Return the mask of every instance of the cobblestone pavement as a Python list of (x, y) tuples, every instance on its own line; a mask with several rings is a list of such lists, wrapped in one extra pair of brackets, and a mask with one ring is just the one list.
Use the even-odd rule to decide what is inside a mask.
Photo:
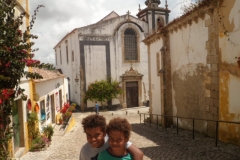
[[(140, 120), (138, 112), (143, 113), (148, 113), (148, 107), (138, 107), (136, 108), (116, 111), (114, 112), (111, 111), (107, 112), (100, 112), (100, 114), (104, 115), (108, 121), (114, 117), (122, 117), (127, 118), (132, 125), (133, 131), (130, 138), (130, 141), (144, 152), (144, 160), (240, 160), (240, 147), (232, 145), (219, 142), (217, 147), (215, 147), (215, 139), (203, 136), (204, 135), (195, 134), (195, 140), (192, 139), (192, 132), (187, 131), (183, 130), (179, 130), (179, 134), (178, 135), (175, 128), (168, 128), (167, 131), (160, 128), (157, 129), (156, 126), (152, 126), (145, 124), (140, 124)], [(29, 152), (22, 157), (21, 160), (78, 160), (81, 147), (86, 143), (86, 139), (85, 135), (81, 126), (81, 119), (94, 112), (88, 112), (86, 113), (75, 113), (73, 114), (76, 121), (76, 124), (70, 132), (65, 134), (65, 136), (63, 130), (59, 130), (60, 126), (55, 126), (54, 131), (55, 131), (51, 145), (46, 150), (42, 151), (33, 152)]]

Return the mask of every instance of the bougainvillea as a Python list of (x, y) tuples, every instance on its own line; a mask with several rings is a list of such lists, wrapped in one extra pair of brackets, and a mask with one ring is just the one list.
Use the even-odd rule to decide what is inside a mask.
[(9, 159), (8, 146), (8, 141), (12, 138), (11, 123), (10, 117), (12, 113), (12, 101), (18, 97), (26, 101), (27, 97), (24, 93), (24, 89), (20, 88), (19, 84), (22, 78), (25, 77), (29, 79), (38, 79), (43, 77), (37, 73), (30, 73), (26, 67), (48, 68), (52, 68), (51, 64), (40, 63), (40, 61), (32, 59), (34, 56), (33, 52), (37, 51), (39, 49), (31, 49), (35, 42), (31, 42), (32, 39), (37, 39), (38, 37), (34, 35), (30, 34), (32, 28), (39, 8), (44, 6), (39, 5), (36, 9), (29, 25), (25, 30), (20, 30), (20, 28), (24, 28), (25, 24), (24, 18), (28, 15), (25, 13), (21, 13), (20, 15), (16, 15), (15, 10), (18, 3), (16, 0), (0, 0), (0, 152), (0, 159)]

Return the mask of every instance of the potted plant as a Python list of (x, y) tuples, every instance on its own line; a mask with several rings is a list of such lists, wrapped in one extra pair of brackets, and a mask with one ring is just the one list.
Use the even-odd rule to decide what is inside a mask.
[(49, 125), (43, 128), (43, 133), (48, 139), (50, 143), (52, 139), (51, 139), (54, 133), (54, 130), (52, 126), (50, 125)]
[(60, 126), (63, 122), (63, 120), (62, 115), (59, 119), (59, 124)]
[(68, 111), (67, 112), (66, 111), (64, 115), (63, 113), (63, 119), (64, 123), (67, 123), (70, 118), (72, 114), (72, 112)]
[(47, 137), (44, 135), (40, 135), (38, 136), (32, 140), (30, 148), (30, 151), (37, 151), (41, 150), (48, 145), (49, 141)]

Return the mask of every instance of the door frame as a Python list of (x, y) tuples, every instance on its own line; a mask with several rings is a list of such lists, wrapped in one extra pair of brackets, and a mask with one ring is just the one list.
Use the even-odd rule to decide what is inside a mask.
[[(19, 127), (18, 132), (19, 130), (19, 145), (17, 149), (15, 146), (15, 141), (13, 136), (13, 145), (14, 155), (18, 150), (19, 148), (24, 147), (25, 147), (24, 136), (24, 119), (23, 112), (24, 114), (23, 108), (23, 104), (22, 99), (16, 99), (14, 102), (16, 103), (18, 118)], [(12, 126), (14, 122), (13, 121), (13, 116), (12, 119)], [(27, 106), (26, 107), (27, 109)], [(13, 130), (14, 132), (14, 129)]]
[(142, 98), (142, 79), (143, 75), (139, 73), (137, 72), (139, 71), (134, 70), (131, 65), (131, 67), (130, 70), (125, 72), (121, 77), (122, 79), (122, 86), (123, 92), (122, 96), (120, 100), (120, 102), (122, 106), (122, 108), (127, 108), (127, 104), (126, 89), (126, 83), (128, 82), (132, 82), (137, 81), (138, 83), (138, 105), (141, 106), (143, 105)]

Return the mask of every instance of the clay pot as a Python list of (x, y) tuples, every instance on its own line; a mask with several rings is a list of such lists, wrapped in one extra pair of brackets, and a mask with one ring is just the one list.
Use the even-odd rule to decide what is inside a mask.
[(240, 61), (237, 61), (238, 65), (239, 69), (240, 67)]

